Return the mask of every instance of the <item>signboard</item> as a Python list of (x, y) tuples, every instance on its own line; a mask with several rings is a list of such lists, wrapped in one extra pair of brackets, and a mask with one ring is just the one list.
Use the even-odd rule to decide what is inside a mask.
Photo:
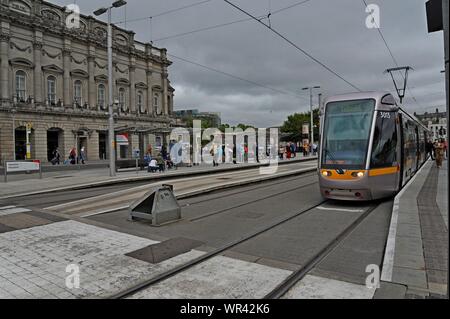
[(309, 135), (309, 124), (304, 124), (302, 127), (302, 134), (307, 135)]
[(40, 171), (40, 167), (41, 165), (40, 161), (17, 161), (13, 162), (6, 162), (6, 172), (11, 173), (17, 172), (36, 171)]
[(430, 33), (443, 30), (443, 21), (442, 0), (429, 0), (426, 4), (427, 24), (428, 28), (428, 32)]

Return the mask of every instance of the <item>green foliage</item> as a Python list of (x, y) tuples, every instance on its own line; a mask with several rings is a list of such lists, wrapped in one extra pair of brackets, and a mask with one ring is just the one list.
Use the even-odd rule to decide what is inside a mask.
[[(291, 141), (302, 141), (303, 137), (307, 137), (302, 135), (302, 128), (304, 124), (310, 124), (310, 112), (306, 112), (302, 113), (296, 113), (292, 115), (288, 116), (287, 120), (286, 120), (281, 128), (281, 132), (286, 134)], [(319, 113), (319, 109), (314, 109), (314, 123), (315, 129), (314, 127), (315, 132), (314, 137), (315, 141), (318, 141), (319, 137), (319, 128), (320, 122)]]

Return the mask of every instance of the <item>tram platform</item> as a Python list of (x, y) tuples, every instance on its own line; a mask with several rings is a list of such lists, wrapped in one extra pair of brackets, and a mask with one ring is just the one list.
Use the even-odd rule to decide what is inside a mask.
[(448, 298), (448, 204), (447, 200), (448, 188), (448, 178), (447, 161), (440, 170), (433, 161), (428, 161), (408, 185), (395, 199), (381, 277), (381, 284), (374, 297), (382, 299), (387, 298), (406, 298), (410, 299), (423, 298)]

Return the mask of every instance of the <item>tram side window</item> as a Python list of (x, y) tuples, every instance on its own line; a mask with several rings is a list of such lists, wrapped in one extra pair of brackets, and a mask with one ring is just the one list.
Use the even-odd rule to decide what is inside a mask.
[(375, 168), (390, 167), (394, 166), (397, 161), (397, 148), (398, 138), (396, 120), (396, 113), (386, 112), (378, 112), (374, 135), (373, 146), (371, 160), (371, 168)]

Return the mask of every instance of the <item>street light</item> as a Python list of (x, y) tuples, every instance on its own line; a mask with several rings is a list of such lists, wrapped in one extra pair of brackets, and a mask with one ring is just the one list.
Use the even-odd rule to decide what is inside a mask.
[[(310, 152), (313, 153), (312, 145), (314, 144), (314, 123), (313, 104), (313, 89), (319, 89), (322, 87), (318, 86), (313, 86), (315, 87), (306, 87), (301, 90), (309, 90), (310, 92), (310, 103), (311, 121), (311, 139), (310, 143), (311, 147), (310, 148)], [(320, 106), (319, 107), (320, 109)]]
[(15, 130), (15, 115), (17, 112), (18, 111), (14, 108), (11, 109), (12, 119), (12, 128), (13, 140), (12, 138), (13, 146), (13, 159), (15, 162), (16, 158), (16, 147)]
[(107, 12), (108, 12), (108, 45), (107, 43), (108, 51), (108, 73), (109, 101), (108, 106), (109, 120), (108, 124), (109, 138), (109, 146), (110, 168), (110, 177), (116, 176), (115, 163), (115, 132), (114, 128), (113, 99), (113, 74), (112, 67), (113, 63), (112, 58), (112, 33), (111, 16), (111, 12), (112, 8), (118, 8), (123, 6), (127, 4), (127, 2), (123, 0), (119, 0), (114, 2), (113, 2), (111, 7), (105, 8), (101, 8), (95, 11), (94, 10), (94, 15), (99, 16)]

